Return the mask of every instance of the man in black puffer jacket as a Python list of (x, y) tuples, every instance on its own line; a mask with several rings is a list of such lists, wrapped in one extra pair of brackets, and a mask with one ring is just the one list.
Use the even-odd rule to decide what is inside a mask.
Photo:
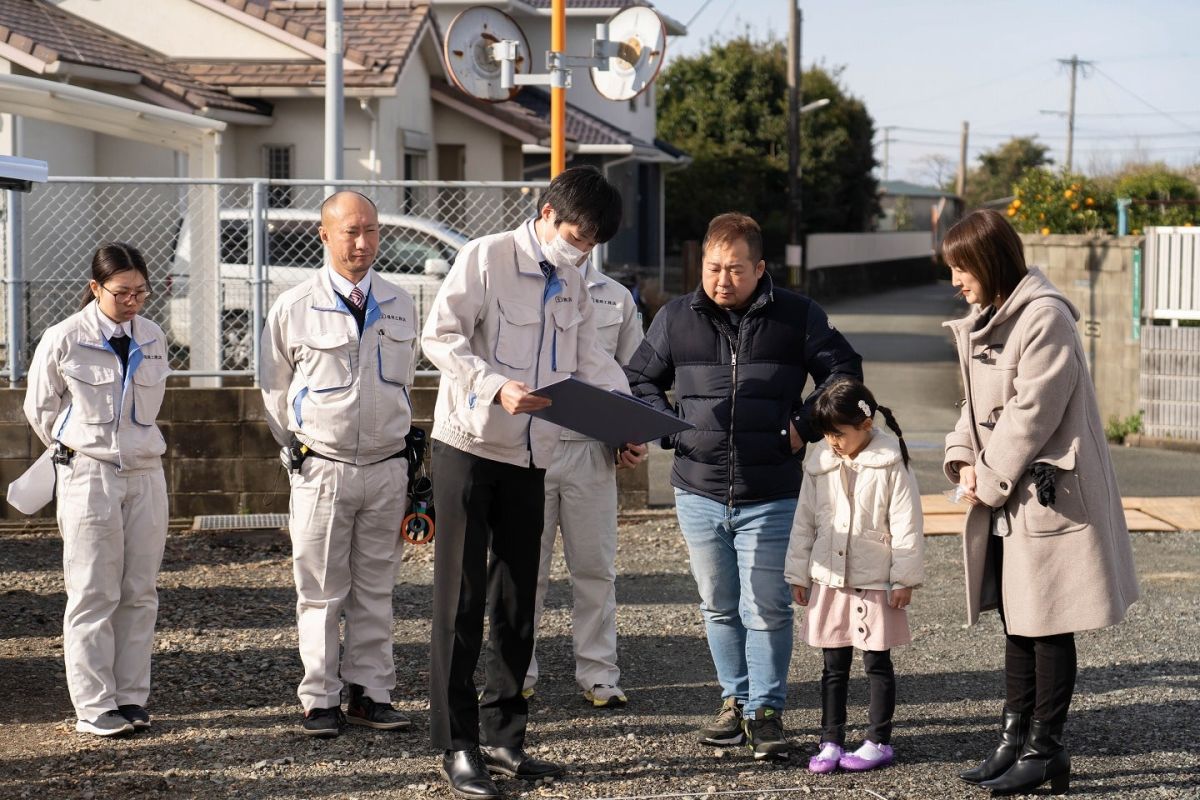
[[(792, 646), (792, 609), (783, 567), (802, 474), (799, 454), (805, 442), (820, 439), (808, 424), (811, 405), (826, 383), (839, 374), (862, 378), (861, 359), (813, 300), (774, 286), (763, 262), (761, 230), (752, 218), (731, 212), (712, 219), (704, 240), (702, 284), (694, 293), (675, 299), (660, 310), (626, 370), (633, 393), (660, 410), (677, 415), (696, 426), (663, 442), (676, 450), (672, 474), (679, 522), (699, 591), (707, 636), (722, 691), (722, 706), (715, 719), (698, 733), (702, 742), (719, 746), (749, 743), (757, 760), (786, 757), (788, 747), (781, 718)], [(802, 392), (810, 374), (816, 386), (806, 400)], [(665, 395), (674, 387), (674, 407)]]

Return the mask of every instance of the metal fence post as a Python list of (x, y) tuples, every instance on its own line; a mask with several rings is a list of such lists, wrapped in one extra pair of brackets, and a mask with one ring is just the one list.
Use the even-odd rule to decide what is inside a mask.
[(22, 272), (22, 243), (21, 192), (9, 189), (7, 193), (7, 209), (5, 229), (8, 261), (7, 268), (8, 361), (10, 386), (15, 385), (22, 375), (22, 359), (24, 324), (24, 282)]
[(1134, 248), (1132, 255), (1132, 339), (1136, 342), (1140, 341), (1141, 335), (1142, 295), (1142, 248)]
[(255, 386), (261, 385), (261, 334), (264, 324), (265, 260), (266, 238), (267, 184), (266, 180), (255, 180), (252, 189), (251, 237), (252, 291), (252, 312), (251, 329), (253, 340), (253, 367)]

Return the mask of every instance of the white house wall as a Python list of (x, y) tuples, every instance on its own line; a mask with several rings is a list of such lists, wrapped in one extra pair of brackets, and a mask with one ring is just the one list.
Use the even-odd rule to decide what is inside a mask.
[(437, 176), (436, 144), (433, 140), (435, 127), (433, 104), (430, 97), (430, 70), (419, 53), (412, 53), (397, 81), (395, 97), (380, 99), (379, 104), (379, 132), (377, 144), (377, 156), (380, 161), (382, 179), (411, 179), (415, 176), (404, 175), (403, 154), (404, 149), (402, 131), (424, 134), (431, 142), (431, 148), (427, 154), (427, 180)]
[(497, 131), (486, 127), (452, 109), (439, 105), (434, 108), (434, 120), (437, 145), (465, 145), (465, 162), (464, 179), (471, 181), (505, 180), (505, 155), (504, 136)]
[(48, 0), (61, 9), (175, 59), (201, 59), (304, 60), (309, 58), (306, 54), (271, 37), (189, 0)]
[(140, 177), (175, 177), (175, 151), (168, 149), (103, 134), (94, 134), (94, 174), (98, 176), (121, 177), (135, 176)]

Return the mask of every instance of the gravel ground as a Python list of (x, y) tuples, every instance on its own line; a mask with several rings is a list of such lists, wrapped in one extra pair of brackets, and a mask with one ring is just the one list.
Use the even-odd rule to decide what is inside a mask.
[[(64, 680), (59, 626), (64, 602), (58, 537), (53, 531), (6, 528), (0, 539), (0, 798), (404, 798), (449, 798), (427, 738), (426, 685), (432, 571), (431, 548), (410, 548), (395, 594), (398, 703), (415, 721), (411, 732), (383, 733), (354, 727), (337, 740), (318, 742), (300, 736), (295, 686), (300, 674), (287, 541), (279, 535), (227, 536), (173, 531), (160, 580), (161, 603), (151, 702), (155, 728), (134, 737), (105, 741), (76, 734)], [(701, 795), (776, 798), (808, 794), (823, 798), (987, 798), (954, 777), (991, 747), (1001, 699), (1002, 636), (994, 613), (973, 630), (964, 629), (958, 537), (929, 539), (929, 584), (916, 594), (911, 616), (915, 642), (894, 654), (899, 678), (895, 767), (863, 775), (810, 776), (802, 767), (815, 748), (820, 651), (799, 645), (793, 658), (787, 725), (798, 747), (789, 764), (755, 764), (743, 747), (724, 751), (697, 745), (692, 732), (717, 708), (719, 697), (680, 537), (670, 515), (624, 519), (619, 557), (620, 659), (631, 704), (622, 711), (591, 711), (575, 690), (569, 637), (568, 586), (560, 563), (554, 576), (540, 649), (544, 677), (531, 704), (530, 751), (571, 765), (568, 775), (543, 787), (504, 779), (500, 787), (514, 798), (592, 798)], [(1067, 741), (1074, 754), (1073, 795), (1119, 798), (1200, 798), (1200, 534), (1139, 534), (1134, 542), (1144, 596), (1121, 627), (1079, 636), (1080, 674)], [(867, 690), (858, 664), (851, 688), (851, 738), (862, 735)]]

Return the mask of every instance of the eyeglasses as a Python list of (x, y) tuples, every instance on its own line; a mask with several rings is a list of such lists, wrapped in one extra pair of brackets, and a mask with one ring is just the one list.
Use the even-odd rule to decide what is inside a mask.
[(124, 303), (132, 299), (135, 302), (141, 303), (151, 296), (152, 292), (149, 288), (135, 291), (113, 291), (107, 287), (101, 284), (101, 288), (110, 293), (116, 301)]

